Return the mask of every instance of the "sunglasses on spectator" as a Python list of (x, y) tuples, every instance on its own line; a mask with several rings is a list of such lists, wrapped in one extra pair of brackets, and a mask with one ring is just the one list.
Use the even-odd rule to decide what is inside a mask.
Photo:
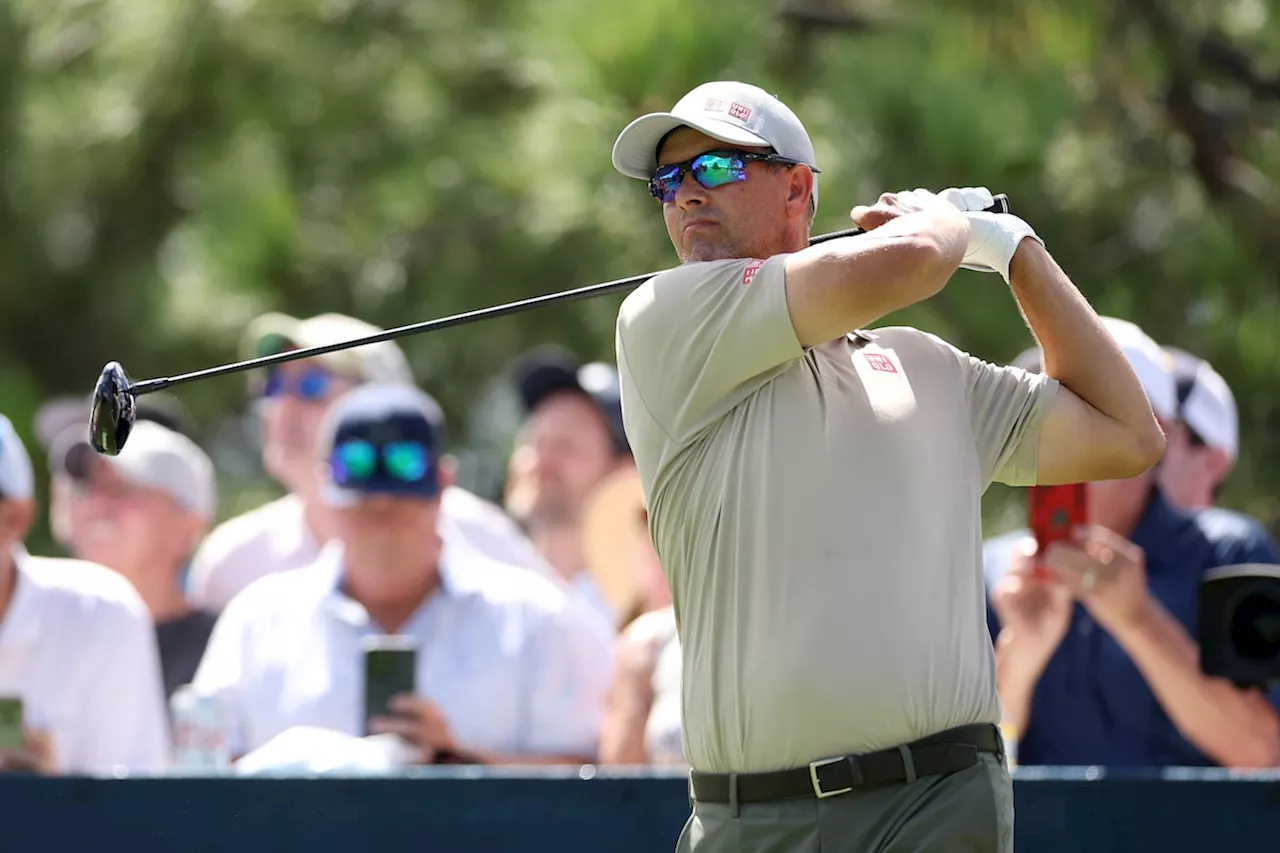
[[(721, 150), (703, 153), (680, 163), (661, 165), (656, 168), (649, 182), (650, 193), (663, 204), (673, 202), (686, 174), (691, 174), (699, 185), (709, 190), (731, 183), (745, 181), (747, 177), (746, 167), (749, 162), (774, 163), (793, 166), (800, 165), (799, 161), (776, 154), (733, 150)], [(813, 172), (818, 173), (818, 169), (811, 167)]]
[(269, 370), (261, 390), (261, 397), (272, 398), (288, 395), (307, 402), (315, 402), (325, 399), (330, 393), (336, 378), (333, 374), (321, 368), (312, 367), (290, 377), (279, 370)]
[(349, 439), (335, 446), (330, 462), (332, 477), (335, 484), (342, 487), (354, 487), (374, 485), (380, 482), (402, 485), (430, 485), (433, 478), (431, 450), (422, 442), (407, 440), (376, 443), (363, 439)]

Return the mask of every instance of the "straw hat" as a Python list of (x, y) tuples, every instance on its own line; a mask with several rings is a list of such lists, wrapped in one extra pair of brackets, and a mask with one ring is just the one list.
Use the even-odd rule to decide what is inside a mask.
[(624, 611), (633, 603), (640, 588), (636, 570), (638, 537), (646, 535), (641, 519), (644, 508), (644, 496), (638, 473), (633, 465), (626, 465), (606, 478), (595, 490), (589, 502), (583, 521), (583, 542), (587, 564), (603, 594), (612, 606), (619, 611)]

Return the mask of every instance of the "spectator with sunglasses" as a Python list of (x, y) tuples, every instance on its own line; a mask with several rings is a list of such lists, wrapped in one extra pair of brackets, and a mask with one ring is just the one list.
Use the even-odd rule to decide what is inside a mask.
[[(755, 85), (720, 80), (694, 88), (671, 111), (639, 116), (615, 140), (612, 162), (623, 175), (649, 182), (681, 265), (642, 284), (621, 305), (615, 335), (624, 422), (645, 491), (654, 543), (673, 592), (682, 651), (683, 725), (694, 811), (678, 846), (683, 851), (811, 849), (820, 834), (824, 850), (951, 849), (962, 835), (975, 850), (1012, 849), (1012, 787), (1000, 734), (993, 654), (982, 615), (980, 500), (989, 483), (1032, 484), (1131, 476), (1154, 465), (1164, 441), (1134, 373), (1094, 313), (1025, 220), (987, 211), (994, 199), (984, 188), (892, 193), (850, 213), (863, 236), (808, 245), (818, 194), (815, 148), (796, 114)], [(939, 292), (960, 265), (1001, 275), (1050, 358), (1045, 376), (990, 364), (916, 328), (862, 328)], [(892, 845), (877, 828), (893, 826)]]
[[(367, 382), (413, 384), (412, 372), (400, 347), (387, 341), (277, 365), (255, 379), (254, 389), (262, 427), (262, 458), (267, 474), (288, 491), (287, 495), (220, 524), (205, 538), (191, 565), (188, 594), (195, 605), (218, 612), (255, 578), (311, 564), (334, 531), (333, 511), (322, 502), (314, 461), (317, 431), (330, 404), (345, 392)], [(524, 535), (499, 507), (455, 485), (448, 485), (442, 498), (442, 524), (456, 532), (456, 539), (500, 561), (541, 568), (541, 562)], [(331, 344), (377, 333), (380, 329), (357, 319), (337, 314), (325, 314), (302, 320), (271, 312), (257, 319), (245, 330), (245, 357), (269, 355), (283, 350)], [(447, 468), (453, 465), (452, 459), (440, 462)]]
[[(1268, 695), (1204, 675), (1199, 669), (1197, 593), (1203, 574), (1217, 567), (1248, 563), (1280, 563), (1275, 545), (1257, 522), (1238, 513), (1180, 505), (1167, 493), (1168, 472), (1161, 466), (1130, 478), (1087, 483), (1088, 526), (1074, 543), (1055, 543), (1042, 559), (1051, 575), (1037, 579), (1032, 565), (1036, 542), (1025, 529), (989, 540), (984, 551), (990, 596), (989, 627), (995, 643), (998, 678), (1006, 726), (1017, 735), (1020, 764), (1126, 767), (1219, 766), (1246, 768), (1270, 767), (1280, 763), (1280, 689)], [(1179, 440), (1179, 398), (1168, 354), (1133, 323), (1105, 317), (1109, 329), (1131, 361), (1173, 450)], [(1040, 369), (1041, 353), (1034, 347), (1015, 360), (1033, 372)]]
[[(329, 412), (321, 429), (321, 495), (333, 514), (334, 538), (311, 566), (252, 582), (223, 612), (193, 686), (198, 692), (215, 695), (230, 716), (233, 754), (244, 755), (297, 726), (322, 727), (358, 737), (368, 731), (398, 734), (417, 749), (420, 762), (513, 763), (580, 763), (592, 761), (612, 657), (557, 585), (529, 570), (497, 563), (469, 548), (454, 548), (441, 522), (450, 473), (442, 464), (444, 419), (434, 399), (407, 385), (367, 384), (345, 394)], [(395, 697), (384, 716), (364, 719), (361, 638), (396, 633), (414, 640), (417, 649), (416, 692)]]

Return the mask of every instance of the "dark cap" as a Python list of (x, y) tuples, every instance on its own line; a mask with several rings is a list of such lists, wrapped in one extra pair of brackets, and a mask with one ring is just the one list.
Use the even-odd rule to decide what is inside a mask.
[(526, 416), (552, 395), (567, 392), (579, 394), (591, 401), (601, 413), (609, 429), (617, 455), (629, 455), (631, 451), (626, 437), (622, 415), (619, 377), (615, 366), (602, 362), (581, 364), (566, 350), (559, 347), (549, 346), (537, 348), (525, 355), (517, 366), (517, 384)]

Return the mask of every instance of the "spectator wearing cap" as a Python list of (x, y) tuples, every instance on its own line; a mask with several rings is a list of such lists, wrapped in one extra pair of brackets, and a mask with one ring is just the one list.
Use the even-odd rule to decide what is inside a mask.
[(622, 422), (617, 369), (600, 361), (581, 366), (569, 352), (557, 347), (542, 347), (527, 354), (517, 366), (517, 384), (525, 415), (508, 466), (505, 507), (526, 531), (537, 550), (583, 602), (616, 625), (617, 615), (587, 562), (583, 536), (583, 518), (593, 492), (618, 468), (633, 465)]
[[(50, 399), (37, 410), (33, 425), (36, 440), (47, 455), (51, 452), (55, 441), (65, 435), (74, 435), (77, 429), (81, 437), (88, 432), (88, 415), (92, 402), (91, 397), (72, 397), (64, 396)], [(177, 398), (164, 392), (144, 395), (137, 399), (135, 411), (136, 421), (152, 421), (189, 437), (194, 437), (192, 421), (185, 408)], [(55, 466), (51, 472), (49, 506), (51, 532), (56, 542), (64, 547), (69, 547), (69, 505), (73, 495), (73, 485), (65, 474)]]
[[(995, 643), (998, 682), (1006, 728), (1016, 737), (1019, 763), (1045, 765), (1270, 767), (1280, 763), (1280, 689), (1269, 695), (1202, 674), (1197, 643), (1197, 593), (1204, 572), (1223, 565), (1280, 562), (1280, 556), (1258, 526), (1176, 507), (1165, 494), (1154, 469), (1133, 478), (1087, 484), (1088, 524), (1074, 543), (1054, 543), (1042, 557), (1050, 577), (1035, 577), (1031, 565), (1036, 543), (1025, 529), (985, 543), (984, 558), (989, 594), (989, 627)], [(1178, 416), (1177, 392), (1168, 355), (1132, 322), (1102, 318), (1139, 377), (1157, 418), (1167, 434)]]
[(0, 771), (17, 769), (52, 774), (108, 774), (119, 768), (142, 773), (163, 771), (169, 763), (169, 742), (156, 640), (144, 602), (128, 582), (107, 567), (86, 561), (32, 556), (22, 545), (35, 515), (32, 461), (8, 418), (0, 415), (0, 697), (20, 699), (23, 708), (24, 746), (0, 752)]
[[(500, 564), (470, 548), (454, 549), (439, 520), (450, 473), (441, 464), (443, 418), (434, 400), (411, 386), (370, 384), (347, 393), (330, 411), (321, 431), (323, 497), (333, 510), (335, 536), (312, 566), (261, 578), (236, 597), (222, 614), (193, 686), (198, 692), (214, 695), (230, 716), (233, 753), (243, 756), (291, 728), (309, 725), (360, 737), (368, 721), (373, 731), (398, 733), (419, 749), (424, 764), (450, 758), (473, 763), (577, 763), (592, 760), (612, 657), (553, 582), (525, 568)], [(417, 647), (416, 694), (396, 697), (386, 718), (363, 719), (362, 638), (388, 633), (410, 638)]]
[(154, 621), (166, 696), (192, 680), (212, 630), (217, 614), (193, 607), (186, 599), (181, 582), (183, 571), (216, 513), (216, 484), (212, 461), (193, 440), (154, 421), (137, 421), (125, 447), (116, 457), (97, 454), (85, 439), (85, 431), (77, 424), (53, 442), (49, 461), (55, 476), (65, 477), (72, 486), (66, 514), (68, 544), (74, 557), (105, 565), (125, 577), (139, 593)]
[[(334, 400), (357, 385), (371, 382), (413, 385), (413, 376), (402, 349), (387, 341), (277, 365), (256, 378), (253, 388), (261, 415), (263, 464), (268, 475), (288, 491), (285, 496), (217, 525), (205, 539), (192, 562), (187, 593), (195, 605), (218, 612), (255, 578), (311, 564), (333, 532), (332, 512), (320, 498), (314, 455), (319, 425)], [(441, 524), (457, 529), (457, 539), (500, 561), (533, 564), (538, 559), (527, 539), (499, 507), (453, 484), (444, 491)], [(325, 314), (301, 320), (272, 312), (257, 319), (246, 330), (243, 354), (247, 357), (270, 355), (285, 350), (337, 343), (380, 332), (377, 327), (341, 314)]]
[(1177, 393), (1177, 417), (1170, 425), (1165, 455), (1160, 467), (1161, 486), (1170, 501), (1183, 509), (1195, 510), (1213, 507), (1224, 483), (1236, 464), (1238, 453), (1238, 414), (1235, 399), (1225, 380), (1208, 362), (1180, 349), (1164, 347), (1172, 360)]

